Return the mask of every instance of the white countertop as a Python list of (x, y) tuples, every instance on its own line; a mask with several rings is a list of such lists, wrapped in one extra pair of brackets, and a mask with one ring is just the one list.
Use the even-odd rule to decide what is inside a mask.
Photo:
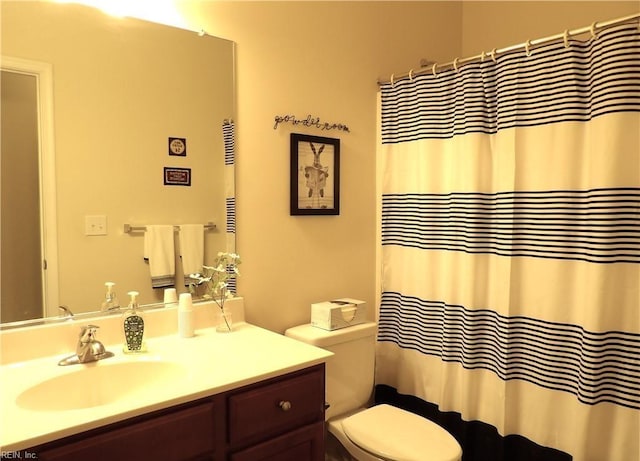
[[(235, 323), (232, 333), (216, 333), (213, 327), (197, 330), (194, 338), (180, 338), (174, 334), (147, 339), (147, 353), (131, 355), (122, 353), (122, 344), (105, 345), (106, 349), (115, 353), (113, 357), (89, 364), (58, 366), (58, 361), (71, 353), (6, 364), (0, 367), (0, 380), (1, 384), (0, 448), (3, 452), (22, 450), (50, 441), (156, 410), (191, 401), (325, 362), (332, 353), (246, 323)], [(122, 394), (122, 398), (116, 399), (111, 403), (84, 409), (47, 411), (24, 409), (16, 403), (18, 395), (30, 386), (54, 377), (78, 371), (83, 367), (99, 367), (126, 361), (155, 361), (177, 362), (185, 367), (184, 376), (162, 385), (150, 382), (150, 386), (133, 397), (125, 394), (123, 389), (113, 388), (114, 395)], [(68, 389), (68, 392), (81, 392), (81, 389)]]

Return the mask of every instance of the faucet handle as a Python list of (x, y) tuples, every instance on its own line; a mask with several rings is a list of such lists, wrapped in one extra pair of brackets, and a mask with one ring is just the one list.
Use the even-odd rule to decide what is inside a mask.
[(81, 327), (79, 338), (80, 343), (86, 343), (94, 341), (96, 338), (96, 330), (100, 328), (99, 326), (95, 325), (85, 325)]

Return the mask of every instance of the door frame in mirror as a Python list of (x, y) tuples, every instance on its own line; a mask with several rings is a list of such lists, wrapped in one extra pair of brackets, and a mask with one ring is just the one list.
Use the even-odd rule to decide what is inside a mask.
[(54, 135), (53, 82), (53, 75), (52, 64), (8, 56), (1, 56), (1, 69), (5, 71), (30, 75), (36, 77), (38, 125), (38, 154), (40, 189), (39, 193), (40, 203), (40, 229), (41, 253), (43, 258), (41, 270), (41, 282), (43, 293), (43, 303), (42, 312), (44, 317), (58, 315), (59, 294), (58, 285), (57, 213), (56, 206), (55, 142)]

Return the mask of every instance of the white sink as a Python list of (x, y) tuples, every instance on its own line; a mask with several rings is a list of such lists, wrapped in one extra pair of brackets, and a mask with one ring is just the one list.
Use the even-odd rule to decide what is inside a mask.
[(16, 402), (19, 407), (30, 410), (41, 411), (59, 411), (83, 409), (109, 404), (124, 398), (130, 398), (141, 392), (152, 392), (154, 387), (165, 387), (173, 384), (174, 380), (185, 377), (186, 369), (178, 363), (162, 361), (137, 360), (137, 361), (109, 363), (105, 361), (94, 362), (78, 366), (83, 368), (46, 380), (32, 386), (17, 396)]

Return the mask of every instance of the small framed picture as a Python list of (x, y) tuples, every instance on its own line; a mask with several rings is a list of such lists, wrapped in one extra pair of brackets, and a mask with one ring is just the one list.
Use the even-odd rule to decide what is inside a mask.
[(290, 215), (339, 215), (339, 178), (340, 140), (337, 139), (292, 133), (290, 139)]
[(168, 147), (169, 155), (178, 156), (187, 156), (186, 138), (168, 137)]
[(187, 186), (191, 186), (191, 168), (164, 167), (164, 185), (172, 185)]

